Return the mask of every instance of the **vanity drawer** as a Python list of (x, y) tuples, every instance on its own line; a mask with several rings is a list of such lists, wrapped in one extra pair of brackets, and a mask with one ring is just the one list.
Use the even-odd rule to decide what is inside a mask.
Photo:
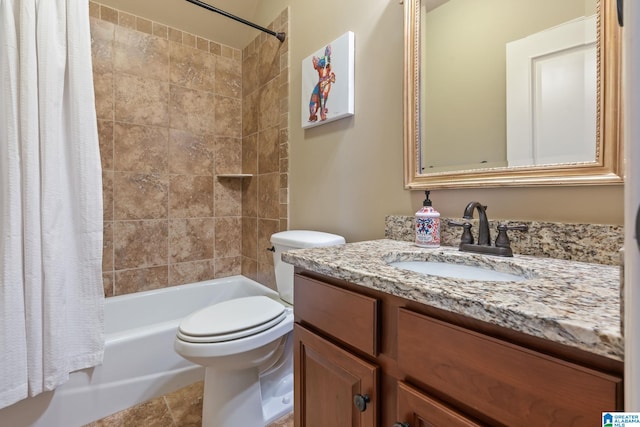
[(362, 295), (313, 279), (296, 274), (294, 285), (294, 313), (301, 323), (308, 324), (341, 341), (346, 344), (371, 355), (376, 356), (378, 352), (378, 337), (379, 303), (377, 299)]
[(491, 418), (502, 424), (512, 426), (570, 426), (595, 425), (600, 422), (601, 412), (620, 409), (622, 379), (568, 362), (424, 316), (405, 309), (399, 309), (398, 320), (398, 366), (409, 380), (413, 379), (459, 405), (482, 414), (491, 414)]

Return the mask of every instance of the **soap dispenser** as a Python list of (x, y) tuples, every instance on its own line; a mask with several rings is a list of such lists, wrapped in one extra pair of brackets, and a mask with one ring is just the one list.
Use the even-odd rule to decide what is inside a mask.
[(440, 213), (433, 208), (431, 200), (429, 198), (430, 191), (425, 191), (425, 198), (422, 208), (415, 213), (415, 244), (420, 247), (435, 248), (440, 246)]

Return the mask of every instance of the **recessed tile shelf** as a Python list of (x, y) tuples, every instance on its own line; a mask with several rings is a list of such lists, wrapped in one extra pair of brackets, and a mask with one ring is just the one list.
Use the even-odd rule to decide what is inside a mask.
[(219, 178), (240, 178), (251, 177), (255, 176), (252, 174), (248, 174), (238, 173), (236, 174), (220, 174), (216, 176)]

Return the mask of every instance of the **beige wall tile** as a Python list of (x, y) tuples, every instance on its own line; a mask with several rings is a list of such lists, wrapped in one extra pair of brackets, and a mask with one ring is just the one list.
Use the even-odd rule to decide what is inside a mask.
[(262, 174), (258, 176), (258, 208), (257, 210), (259, 218), (274, 219), (279, 219), (279, 173), (271, 173), (269, 174)]
[(215, 159), (214, 170), (216, 175), (220, 174), (239, 173), (243, 172), (242, 167), (242, 140), (238, 138), (224, 137), (217, 137), (215, 140)]
[(89, 5), (89, 16), (92, 18), (100, 18), (100, 5), (90, 0)]
[(104, 295), (105, 297), (109, 297), (114, 296), (114, 274), (111, 270), (111, 272), (103, 272), (102, 277), (104, 291)]
[(216, 236), (215, 218), (187, 218), (185, 219), (170, 219), (169, 224), (169, 263), (176, 263), (209, 259), (214, 258), (214, 247)]
[(280, 121), (280, 116), (278, 94), (278, 89), (276, 81), (274, 79), (261, 87), (258, 102), (258, 131), (279, 125)]
[(258, 280), (258, 276), (257, 272), (258, 268), (258, 265), (254, 258), (242, 257), (242, 265), (241, 267), (242, 275), (256, 281)]
[(170, 47), (170, 80), (172, 84), (192, 89), (207, 91), (214, 91), (216, 79), (216, 57), (207, 52), (171, 42)]
[(242, 138), (242, 170), (244, 173), (255, 174), (258, 172), (258, 142), (258, 136), (256, 132), (248, 136)]
[(168, 81), (169, 75), (169, 61), (168, 40), (162, 39), (158, 37), (138, 31), (120, 26), (116, 26), (115, 32), (114, 53), (114, 71), (117, 73), (124, 73), (138, 76), (147, 79), (151, 79), (160, 80), (164, 82)]
[(113, 121), (114, 117), (114, 106), (113, 87), (114, 89), (113, 73), (95, 73), (93, 78), (96, 114), (97, 118)]
[(175, 42), (182, 44), (183, 36), (183, 32), (177, 29), (169, 27), (169, 31), (168, 36), (169, 40)]
[(215, 92), (219, 95), (240, 99), (242, 95), (242, 76), (241, 63), (233, 59), (222, 57), (216, 57), (215, 86)]
[(137, 30), (147, 34), (152, 34), (153, 30), (153, 25), (152, 21), (139, 17), (137, 17), (136, 24), (136, 28)]
[(110, 73), (113, 71), (114, 41), (115, 25), (109, 22), (93, 18), (90, 21), (92, 60), (93, 73)]
[(221, 50), (222, 48), (220, 44), (213, 41), (210, 41), (209, 44), (209, 52), (215, 55), (220, 56), (221, 54)]
[(279, 138), (279, 132), (277, 128), (273, 127), (260, 131), (258, 134), (258, 173), (263, 174), (275, 172), (279, 171), (280, 156), (279, 143), (278, 136)]
[(136, 18), (135, 16), (125, 12), (119, 11), (118, 16), (118, 26), (132, 29), (136, 30)]
[(164, 288), (168, 286), (168, 269), (166, 265), (155, 267), (115, 271), (115, 294), (120, 295), (151, 290)]
[(169, 142), (168, 129), (157, 126), (145, 126), (123, 123), (116, 123), (114, 127), (114, 168), (118, 171), (129, 171), (144, 172), (167, 173), (169, 157), (168, 150)]
[(196, 47), (196, 36), (193, 35), (188, 33), (183, 33), (183, 38), (182, 42), (184, 46), (186, 46), (194, 48)]
[(169, 93), (169, 84), (161, 81), (123, 74), (118, 74), (115, 80), (115, 120), (129, 123), (161, 126), (167, 124), (169, 118), (168, 105), (167, 101)]
[(235, 178), (222, 178), (218, 177), (214, 183), (214, 217), (239, 216), (242, 214), (242, 180)]
[[(288, 157), (288, 131), (277, 127), (289, 121), (284, 106), (289, 95), (287, 75), (276, 75), (275, 57), (279, 57), (279, 68), (285, 63), (288, 45), (275, 43), (260, 35), (242, 52), (145, 19), (90, 2), (93, 68), (100, 147), (103, 170), (104, 234), (103, 262), (105, 295), (113, 295), (243, 273), (273, 286), (271, 252), (258, 251), (258, 234), (266, 243), (272, 233), (286, 226), (287, 204), (281, 202), (287, 198), (288, 176), (276, 173), (287, 164), (281, 159)], [(242, 179), (214, 178), (215, 173), (256, 173), (255, 177)], [(270, 26), (276, 28), (282, 20), (281, 16)]]
[(259, 107), (258, 103), (260, 94), (259, 91), (255, 91), (243, 97), (242, 108), (242, 135), (245, 136), (252, 135), (258, 131), (258, 123)]
[(113, 269), (113, 221), (105, 221), (103, 229), (103, 251), (102, 268), (103, 272), (112, 271)]
[(116, 220), (153, 219), (160, 219), (167, 218), (168, 198), (168, 186), (169, 184), (167, 175), (141, 173), (127, 172), (115, 172), (114, 177), (114, 188), (118, 189), (114, 193), (114, 215)]
[(243, 61), (242, 70), (242, 81), (243, 95), (246, 96), (252, 93), (258, 89), (259, 85), (258, 68), (258, 64), (259, 54), (256, 52), (252, 52), (252, 53), (244, 57)]
[(102, 20), (110, 22), (116, 24), (118, 23), (118, 11), (109, 7), (101, 5), (100, 8), (100, 17)]
[(279, 232), (279, 220), (263, 219), (259, 218), (257, 223), (258, 225), (257, 248), (257, 260), (260, 265), (273, 266), (274, 264), (273, 256), (271, 251), (267, 251), (266, 249), (272, 246), (270, 239), (273, 234)]
[(215, 110), (215, 97), (213, 93), (190, 89), (173, 85), (170, 86), (170, 124), (173, 129), (187, 130), (197, 134), (215, 134), (215, 119), (211, 112)]
[(209, 176), (200, 176), (176, 175), (170, 177), (170, 189), (169, 218), (182, 218), (209, 217), (213, 216), (213, 178)]
[(233, 257), (240, 257), (242, 250), (242, 222), (241, 217), (224, 217), (215, 219), (215, 259)]
[(215, 264), (213, 259), (208, 260), (169, 264), (169, 285), (172, 286), (183, 284), (193, 283), (206, 280), (215, 279)]
[(163, 39), (168, 39), (168, 27), (162, 24), (156, 23), (158, 22), (153, 22), (152, 29), (153, 35), (154, 35)]
[(209, 52), (209, 41), (205, 39), (200, 37), (196, 37), (196, 47), (197, 49), (202, 51)]
[(274, 37), (269, 37), (262, 45), (258, 51), (259, 56), (258, 65), (258, 74), (259, 82), (263, 85), (276, 78), (280, 71), (280, 42)]
[(242, 258), (239, 256), (236, 257), (220, 258), (215, 259), (215, 277), (219, 278), (242, 274), (241, 262)]
[(197, 135), (191, 132), (182, 130), (169, 129), (169, 173), (179, 174), (212, 175), (214, 167), (214, 140), (213, 136), (209, 136)]
[(228, 58), (233, 58), (234, 49), (228, 46), (222, 45), (221, 47), (221, 51), (220, 55), (223, 57)]
[(99, 119), (97, 122), (99, 145), (101, 160), (101, 165), (103, 170), (113, 170), (113, 133), (114, 123), (110, 120), (103, 120)]
[(242, 190), (242, 213), (243, 217), (248, 217), (257, 218), (258, 214), (258, 175), (248, 179), (243, 179)]
[(103, 200), (103, 221), (109, 221), (114, 219), (114, 172), (112, 171), (106, 170), (102, 172)]
[(218, 136), (228, 136), (238, 138), (242, 136), (242, 99), (220, 96), (215, 96), (215, 134)]
[(244, 216), (242, 218), (242, 256), (248, 258), (256, 260), (257, 258), (257, 239), (258, 235), (257, 222), (257, 218)]
[(148, 267), (164, 265), (168, 263), (168, 220), (144, 220), (142, 221), (115, 221), (114, 226), (114, 269), (119, 270), (133, 268)]

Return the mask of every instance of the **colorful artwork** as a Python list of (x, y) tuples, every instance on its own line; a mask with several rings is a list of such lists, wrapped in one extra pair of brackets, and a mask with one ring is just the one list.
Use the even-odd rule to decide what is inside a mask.
[(306, 128), (315, 126), (353, 115), (354, 111), (353, 91), (354, 81), (354, 32), (347, 32), (343, 36), (328, 44), (319, 51), (303, 60), (302, 65), (302, 127)]

